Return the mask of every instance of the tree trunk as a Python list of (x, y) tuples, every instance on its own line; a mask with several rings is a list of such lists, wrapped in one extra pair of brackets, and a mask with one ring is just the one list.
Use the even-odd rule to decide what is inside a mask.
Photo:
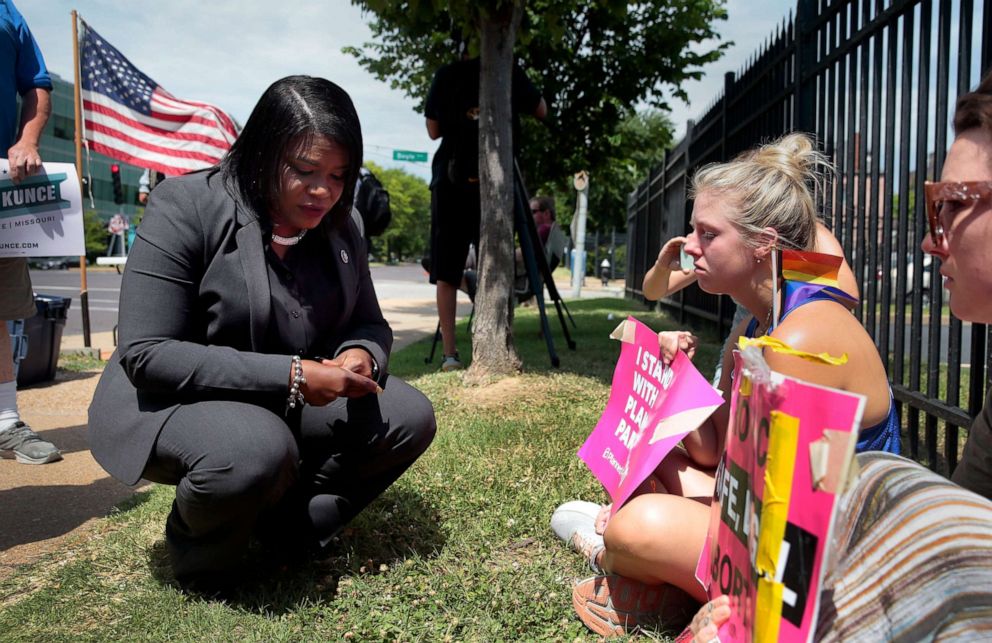
[(480, 64), (480, 160), (481, 223), (479, 257), (479, 284), (475, 302), (476, 312), (473, 324), (473, 360), (469, 376), (476, 379), (518, 372), (521, 364), (513, 343), (512, 328), (513, 309), (512, 294), (514, 265), (513, 252), (513, 168), (511, 100), (513, 49), (522, 14), (521, 1), (513, 3), (482, 17)]

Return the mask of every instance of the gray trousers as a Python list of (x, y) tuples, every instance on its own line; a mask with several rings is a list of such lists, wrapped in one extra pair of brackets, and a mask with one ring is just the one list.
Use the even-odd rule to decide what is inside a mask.
[(176, 497), (166, 525), (166, 539), (176, 579), (236, 571), (254, 533), (268, 546), (285, 547), (288, 551), (325, 546), (345, 525), (395, 481), (430, 445), (436, 429), (433, 407), (424, 395), (398, 378), (388, 376), (381, 394), (355, 399), (342, 398), (324, 407), (307, 406), (289, 412), (240, 401), (200, 401), (182, 405), (163, 426), (142, 477), (149, 480), (176, 486)]

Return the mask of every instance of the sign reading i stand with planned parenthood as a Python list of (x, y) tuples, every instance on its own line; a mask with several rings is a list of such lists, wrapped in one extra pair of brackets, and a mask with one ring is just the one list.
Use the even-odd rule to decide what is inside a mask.
[(661, 358), (658, 334), (631, 316), (612, 332), (611, 337), (621, 341), (621, 352), (615, 368), (609, 400), (600, 419), (578, 454), (609, 493), (615, 512), (651, 474), (665, 457), (689, 432), (694, 431), (724, 402), (723, 398), (695, 368), (686, 355), (680, 351), (669, 363)]
[(39, 172), (22, 180), (16, 184), (9, 178), (9, 162), (0, 158), (0, 257), (55, 256), (79, 256), (85, 253), (81, 199), (78, 177), (74, 165), (63, 163), (45, 163)]
[(428, 158), (428, 154), (425, 152), (421, 152), (401, 150), (393, 150), (393, 160), (398, 161), (427, 162)]

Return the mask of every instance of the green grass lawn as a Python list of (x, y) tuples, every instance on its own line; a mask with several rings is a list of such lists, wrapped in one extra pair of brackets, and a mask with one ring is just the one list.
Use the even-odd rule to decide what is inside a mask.
[[(175, 588), (164, 548), (163, 527), (174, 489), (159, 485), (132, 498), (99, 524), (95, 532), (0, 582), (0, 640), (231, 640), (246, 641), (377, 640), (404, 641), (595, 640), (571, 611), (571, 584), (591, 574), (580, 557), (555, 540), (548, 523), (555, 506), (573, 498), (604, 500), (604, 491), (574, 454), (596, 422), (606, 402), (619, 345), (608, 334), (629, 312), (657, 330), (676, 327), (674, 321), (623, 299), (576, 301), (568, 305), (578, 327), (571, 330), (578, 346), (575, 352), (566, 349), (556, 317), (550, 318), (562, 368), (551, 369), (534, 308), (517, 310), (515, 337), (525, 373), (480, 387), (466, 387), (459, 373), (437, 373), (437, 362), (425, 366), (426, 341), (409, 347), (392, 357), (391, 371), (425, 392), (435, 404), (439, 432), (433, 445), (417, 464), (348, 527), (329, 558), (296, 569), (270, 570), (256, 553), (249, 562), (257, 571), (235, 598), (225, 602), (186, 595)], [(695, 362), (710, 376), (720, 347), (716, 337), (707, 334)]]

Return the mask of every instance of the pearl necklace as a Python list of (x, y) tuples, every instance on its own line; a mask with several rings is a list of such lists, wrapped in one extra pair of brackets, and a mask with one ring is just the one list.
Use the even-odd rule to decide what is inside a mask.
[(272, 242), (283, 246), (292, 246), (298, 244), (301, 239), (303, 238), (307, 231), (305, 228), (295, 235), (290, 237), (284, 237), (273, 232), (271, 236)]

